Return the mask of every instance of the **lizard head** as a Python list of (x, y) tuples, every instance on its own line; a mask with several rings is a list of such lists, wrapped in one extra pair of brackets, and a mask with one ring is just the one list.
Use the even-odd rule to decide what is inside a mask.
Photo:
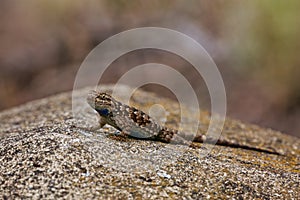
[(114, 99), (109, 94), (105, 93), (98, 92), (94, 91), (91, 91), (88, 95), (87, 100), (88, 104), (98, 112), (101, 116), (106, 117), (112, 114), (112, 110), (114, 106)]

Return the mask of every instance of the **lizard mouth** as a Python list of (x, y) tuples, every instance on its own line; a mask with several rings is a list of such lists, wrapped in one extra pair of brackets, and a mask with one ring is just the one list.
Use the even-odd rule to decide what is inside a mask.
[(88, 104), (92, 107), (95, 108), (96, 100), (96, 99), (98, 95), (96, 91), (91, 91), (88, 93), (87, 100)]

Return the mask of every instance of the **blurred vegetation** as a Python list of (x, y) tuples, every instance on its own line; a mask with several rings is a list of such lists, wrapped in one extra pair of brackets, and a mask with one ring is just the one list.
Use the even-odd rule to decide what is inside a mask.
[[(110, 36), (125, 30), (137, 27), (150, 26), (156, 26), (174, 29), (189, 35), (201, 43), (213, 58), (217, 64), (224, 78), (228, 97), (228, 110), (229, 116), (287, 132), (299, 136), (300, 126), (300, 85), (298, 81), (300, 73), (300, 60), (299, 56), (300, 48), (300, 24), (299, 15), (300, 1), (293, 0), (287, 1), (258, 1), (219, 0), (211, 1), (207, 0), (197, 1), (162, 0), (144, 1), (107, 0), (99, 1), (61, 0), (45, 1), (29, 0), (25, 3), (15, 0), (1, 0), (0, 12), (0, 109), (4, 109), (27, 101), (63, 91), (71, 90), (76, 72), (86, 55), (98, 44)], [(160, 52), (144, 51), (122, 57), (116, 61), (109, 72), (111, 77), (103, 82), (114, 82), (124, 72), (135, 65), (151, 61), (161, 62), (173, 66), (190, 78), (193, 86), (199, 93), (200, 97), (209, 103), (209, 97), (203, 88), (204, 83), (197, 81), (200, 77), (195, 77), (192, 70), (186, 70), (188, 65), (184, 60)]]
[[(250, 29), (242, 30), (237, 30), (244, 36), (239, 38), (245, 40), (244, 42), (239, 40), (236, 41), (234, 54), (236, 54), (238, 58), (239, 67), (244, 68), (249, 73), (253, 73), (254, 76), (259, 76), (260, 79), (265, 79), (281, 89), (285, 90), (289, 89), (292, 94), (297, 95), (300, 88), (297, 82), (300, 72), (299, 70), (300, 60), (297, 52), (300, 48), (300, 43), (299, 39), (300, 31), (300, 23), (298, 11), (300, 7), (300, 1), (277, 1), (270, 3), (270, 1), (257, 1), (253, 4), (252, 8), (255, 12), (251, 19), (246, 23), (251, 24)], [(242, 42), (244, 45), (240, 45)]]

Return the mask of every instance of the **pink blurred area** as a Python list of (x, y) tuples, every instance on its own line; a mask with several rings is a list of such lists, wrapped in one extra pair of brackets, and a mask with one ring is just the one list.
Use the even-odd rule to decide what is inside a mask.
[[(84, 59), (93, 48), (112, 35), (132, 28), (150, 26), (170, 28), (188, 35), (196, 40), (205, 48), (215, 61), (223, 77), (226, 89), (228, 101), (228, 116), (248, 122), (254, 123), (300, 137), (300, 86), (299, 82), (300, 74), (300, 60), (298, 55), (300, 51), (300, 24), (299, 15), (300, 2), (295, 0), (288, 3), (255, 0), (250, 2), (243, 2), (235, 0), (221, 1), (181, 1), (177, 0), (151, 1), (127, 1), (123, 0), (115, 1), (91, 1), (67, 0), (41, 1), (29, 0), (25, 2), (14, 0), (2, 0), (0, 10), (0, 111), (28, 101), (64, 91), (72, 90), (76, 73)], [(209, 109), (210, 105), (209, 95), (201, 76), (197, 76), (191, 66), (184, 60), (178, 56), (166, 52), (147, 49), (133, 52), (123, 56), (116, 60), (105, 73), (102, 83), (115, 83), (121, 75), (136, 65), (151, 62), (166, 64), (175, 68), (187, 77), (198, 94), (203, 108)], [(165, 88), (150, 85), (144, 88), (167, 96), (173, 97)]]

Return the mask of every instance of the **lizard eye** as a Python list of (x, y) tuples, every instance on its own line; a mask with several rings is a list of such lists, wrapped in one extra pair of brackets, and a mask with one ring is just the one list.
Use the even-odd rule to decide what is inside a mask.
[(98, 110), (99, 114), (102, 116), (107, 116), (109, 114), (109, 110), (105, 108), (103, 109)]

